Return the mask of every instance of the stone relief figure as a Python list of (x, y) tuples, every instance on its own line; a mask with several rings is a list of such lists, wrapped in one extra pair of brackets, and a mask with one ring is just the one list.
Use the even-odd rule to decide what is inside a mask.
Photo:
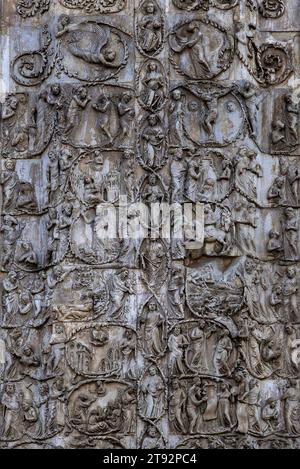
[(147, 0), (140, 4), (140, 10), (138, 16), (138, 21), (136, 26), (137, 32), (137, 44), (143, 53), (150, 56), (156, 55), (162, 47), (164, 35), (164, 22), (160, 6), (156, 0)]
[(165, 246), (163, 242), (159, 240), (146, 240), (142, 245), (140, 251), (140, 258), (141, 266), (144, 272), (144, 277), (149, 286), (153, 287), (163, 283), (166, 281), (166, 268), (169, 264), (169, 259), (167, 251)]
[(172, 99), (169, 106), (169, 115), (170, 113), (169, 122), (169, 126), (170, 144), (175, 145), (179, 145), (184, 148), (185, 142), (184, 117), (185, 111), (185, 100), (184, 96), (180, 90), (174, 90), (172, 94)]
[(118, 319), (124, 315), (124, 309), (127, 298), (135, 293), (134, 284), (133, 278), (130, 275), (129, 271), (125, 269), (118, 274), (112, 276), (111, 281), (111, 287), (110, 300), (111, 304), (110, 317), (113, 319)]
[(297, 270), (292, 266), (287, 268), (281, 292), (282, 292), (283, 300), (282, 298), (283, 304), (285, 317), (288, 321), (293, 322), (297, 321), (299, 315), (298, 312), (298, 279)]
[(275, 102), (275, 109), (271, 127), (270, 139), (271, 141), (271, 150), (275, 153), (279, 154), (281, 152), (287, 153), (295, 148), (299, 143), (299, 96), (296, 101), (291, 92), (286, 92), (286, 93), (278, 97)]
[(4, 164), (4, 168), (0, 175), (0, 183), (3, 189), (3, 209), (8, 212), (10, 211), (14, 212), (19, 210), (24, 211), (37, 211), (38, 207), (34, 187), (30, 182), (21, 181), (16, 170), (16, 161), (6, 160)]
[(88, 96), (87, 88), (81, 87), (75, 93), (71, 100), (67, 115), (67, 127), (65, 128), (65, 132), (67, 135), (79, 126), (82, 118), (83, 111), (89, 103), (90, 99)]
[(236, 164), (235, 171), (235, 182), (237, 190), (243, 194), (248, 196), (253, 201), (257, 200), (257, 186), (258, 178), (262, 178), (262, 168), (257, 162), (256, 158), (257, 156), (256, 152), (245, 147), (242, 147), (239, 152)]
[(231, 340), (229, 336), (229, 331), (224, 331), (219, 339), (215, 349), (214, 356), (214, 364), (217, 375), (223, 374), (230, 375), (231, 371), (228, 365), (228, 361), (230, 357), (231, 353), (233, 349), (233, 345)]
[(141, 413), (146, 419), (155, 421), (160, 418), (163, 414), (165, 409), (166, 402), (165, 401), (165, 383), (156, 366), (151, 366), (142, 379), (140, 392), (142, 396), (140, 404)]
[(166, 99), (165, 94), (165, 78), (164, 71), (161, 65), (158, 61), (151, 60), (146, 62), (143, 65), (140, 72), (140, 85), (141, 89), (140, 94), (140, 101), (142, 106), (146, 109), (153, 113), (159, 111), (162, 107)]
[(187, 69), (192, 77), (204, 76), (208, 76), (210, 73), (210, 66), (208, 63), (203, 43), (204, 38), (199, 26), (194, 22), (190, 22), (186, 27), (181, 33), (182, 34), (177, 33), (174, 37), (173, 42), (171, 45), (174, 50), (179, 53), (183, 53), (182, 55), (186, 56), (185, 60), (187, 64)]
[(173, 383), (171, 391), (169, 398), (169, 419), (175, 432), (186, 433), (184, 414), (185, 414), (185, 408), (187, 397), (186, 390), (181, 386), (179, 381), (175, 380)]
[(183, 334), (180, 326), (176, 326), (173, 331), (169, 335), (168, 343), (169, 355), (169, 366), (171, 374), (179, 374), (183, 376), (186, 368), (185, 363), (185, 349), (189, 343), (187, 336)]
[(6, 384), (4, 389), (1, 394), (1, 406), (3, 410), (3, 414), (4, 425), (2, 429), (2, 438), (5, 440), (17, 440), (20, 435), (20, 412), (22, 404), (22, 396), (17, 390), (15, 384)]
[(166, 200), (166, 194), (165, 189), (161, 180), (155, 173), (150, 173), (146, 178), (142, 186), (141, 191), (142, 200), (146, 203), (153, 203), (162, 202)]
[(283, 234), (283, 244), (284, 256), (285, 260), (290, 261), (294, 261), (298, 260), (299, 256), (299, 250), (298, 246), (299, 240), (299, 232), (298, 217), (296, 211), (290, 207), (285, 210), (283, 224), (282, 228)]
[(3, 139), (2, 148), (3, 155), (8, 155), (12, 152), (22, 153), (27, 151), (29, 147), (29, 126), (27, 120), (27, 112), (24, 107), (27, 103), (27, 96), (24, 94), (16, 94), (14, 95), (9, 95), (3, 105), (1, 116), (2, 124), (1, 134)]
[(141, 135), (141, 140), (140, 144), (141, 150), (141, 159), (144, 165), (149, 168), (154, 169), (159, 168), (163, 166), (165, 162), (165, 130), (162, 122), (160, 118), (157, 114), (148, 116), (147, 123), (143, 127)]
[(129, 93), (124, 93), (121, 97), (118, 105), (119, 121), (120, 131), (118, 136), (121, 142), (128, 137), (130, 137), (132, 125), (133, 120), (135, 116), (135, 112), (132, 103), (132, 95)]
[(141, 331), (141, 335), (143, 346), (143, 350), (146, 356), (153, 357), (157, 358), (164, 355), (166, 347), (166, 320), (161, 309), (156, 300), (153, 298), (149, 300), (149, 301), (143, 310), (141, 317), (139, 318)]
[(15, 259), (16, 243), (21, 236), (26, 223), (22, 221), (21, 222), (13, 216), (7, 215), (3, 217), (3, 222), (1, 228), (0, 226), (0, 231), (3, 235), (3, 249), (2, 264), (3, 268), (8, 268), (14, 261)]
[(165, 448), (165, 444), (162, 436), (158, 429), (153, 425), (152, 424), (147, 427), (145, 434), (144, 434), (140, 445), (141, 449), (149, 450), (153, 450), (158, 448), (161, 449)]

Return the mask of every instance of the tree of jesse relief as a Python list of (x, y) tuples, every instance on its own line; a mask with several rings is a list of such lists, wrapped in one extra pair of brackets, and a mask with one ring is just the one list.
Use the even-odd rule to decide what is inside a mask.
[(297, 25), (292, 24), (300, 5), (298, 0), (217, 1), (193, 0), (167, 2), (152, 0), (129, 2), (122, 0), (73, 1), (17, 0), (12, 8), (4, 1), (3, 32), (10, 23), (10, 46), (3, 66), (6, 90), (1, 109), (1, 148), (0, 171), (1, 206), (0, 241), (1, 298), (0, 319), (0, 449), (87, 449), (298, 449), (300, 445), (300, 360), (299, 280), (300, 276), (300, 100), (297, 86)]

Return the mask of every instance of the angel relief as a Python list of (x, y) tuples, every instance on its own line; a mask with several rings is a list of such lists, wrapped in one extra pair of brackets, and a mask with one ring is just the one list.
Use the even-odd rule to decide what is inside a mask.
[(89, 82), (99, 82), (104, 81), (118, 74), (121, 69), (127, 65), (128, 61), (128, 45), (129, 39), (127, 34), (113, 27), (103, 23), (88, 20), (80, 23), (72, 23), (68, 16), (64, 15), (59, 19), (58, 29), (56, 35), (60, 45), (61, 66), (63, 70), (68, 76)]
[(169, 42), (171, 50), (171, 60), (173, 65), (178, 72), (192, 79), (207, 79), (215, 77), (228, 68), (233, 59), (233, 41), (225, 29), (214, 22), (214, 23), (207, 19), (193, 20), (187, 23), (179, 24), (169, 36)]

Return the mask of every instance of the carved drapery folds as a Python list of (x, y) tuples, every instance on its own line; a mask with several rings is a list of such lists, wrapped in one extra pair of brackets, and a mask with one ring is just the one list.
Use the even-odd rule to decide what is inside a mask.
[[(0, 448), (193, 449), (299, 449), (300, 445), (300, 228), (300, 145), (299, 46), (299, 0), (131, 0), (3, 1), (1, 24), (4, 44), (8, 44), (0, 67), (5, 88), (1, 101), (0, 170), (1, 207), (0, 240)], [(192, 222), (187, 219), (185, 210), (190, 210)], [(179, 212), (186, 231), (181, 231)]]

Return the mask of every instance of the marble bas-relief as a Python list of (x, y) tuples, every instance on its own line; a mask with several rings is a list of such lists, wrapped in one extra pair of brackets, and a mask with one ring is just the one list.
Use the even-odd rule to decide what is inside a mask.
[(1, 21), (0, 232), (0, 449), (136, 449), (300, 449), (300, 177), (299, 0), (29, 0), (0, 1)]

